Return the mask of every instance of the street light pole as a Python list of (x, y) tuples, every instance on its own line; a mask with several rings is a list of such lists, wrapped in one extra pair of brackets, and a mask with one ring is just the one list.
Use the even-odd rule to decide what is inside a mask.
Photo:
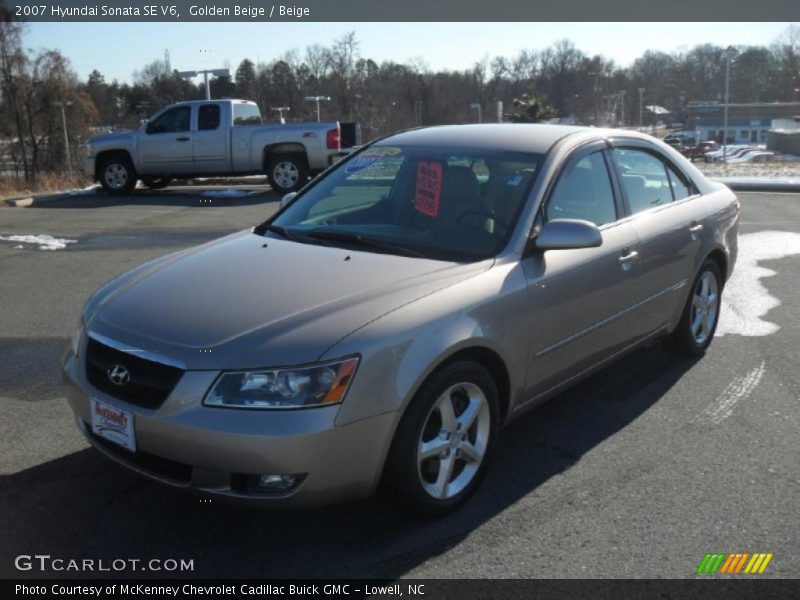
[(284, 111), (288, 112), (290, 111), (290, 107), (272, 107), (271, 110), (279, 113), (279, 120), (281, 124), (285, 124)]
[(61, 112), (64, 141), (64, 146), (67, 168), (68, 179), (72, 180), (73, 176), (69, 144), (67, 124), (65, 112), (65, 106), (73, 105), (71, 101), (63, 102), (58, 102), (54, 102), (54, 105), (59, 107)]
[(211, 96), (209, 75), (220, 76), (230, 76), (230, 69), (207, 69), (209, 70), (183, 71), (178, 72), (178, 76), (185, 78), (192, 78), (202, 74), (204, 77), (204, 83), (207, 101), (211, 100)]
[(328, 96), (309, 96), (304, 98), (307, 101), (311, 101), (316, 103), (316, 112), (317, 122), (320, 122), (320, 101), (329, 101), (332, 99)]
[(643, 96), (645, 89), (644, 87), (638, 87), (639, 99), (639, 125), (640, 131), (643, 127)]
[(478, 117), (478, 124), (482, 123), (482, 111), (481, 104), (479, 103), (471, 103), (469, 108), (477, 109)]
[(731, 62), (734, 57), (736, 52), (734, 48), (729, 47), (726, 52), (726, 67), (725, 88), (724, 111), (723, 138), (723, 162), (727, 163), (727, 150), (728, 128), (728, 115), (730, 95), (729, 92), (730, 76)]

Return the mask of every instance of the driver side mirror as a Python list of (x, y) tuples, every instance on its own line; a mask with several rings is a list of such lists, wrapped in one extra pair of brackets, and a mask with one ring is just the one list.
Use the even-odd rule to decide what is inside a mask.
[(280, 208), (283, 208), (287, 205), (297, 196), (297, 192), (290, 192), (283, 196), (280, 203)]
[(598, 247), (602, 245), (602, 234), (596, 225), (588, 221), (576, 219), (555, 219), (545, 224), (533, 241), (533, 245), (540, 250), (572, 249)]

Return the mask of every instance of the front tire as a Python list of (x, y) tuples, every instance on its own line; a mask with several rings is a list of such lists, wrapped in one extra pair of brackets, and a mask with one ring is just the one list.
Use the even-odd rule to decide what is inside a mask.
[(715, 261), (708, 259), (703, 264), (693, 284), (679, 323), (675, 330), (667, 340), (668, 347), (676, 353), (692, 356), (700, 356), (705, 352), (713, 339), (717, 327), (721, 305), (722, 279), (719, 269)]
[(422, 386), (409, 405), (398, 426), (387, 460), (382, 480), (382, 492), (387, 499), (401, 509), (426, 516), (441, 516), (453, 510), (469, 498), (477, 488), (491, 458), (497, 438), (500, 420), (499, 395), (494, 379), (482, 365), (469, 359), (448, 364), (433, 374)]
[(101, 162), (99, 173), (99, 179), (102, 186), (106, 192), (113, 195), (128, 194), (134, 189), (137, 179), (135, 171), (129, 158), (125, 156), (120, 155), (106, 158)]
[(269, 160), (267, 166), (267, 176), (271, 187), (278, 193), (284, 194), (298, 190), (306, 183), (309, 171), (306, 158), (302, 155), (283, 154), (285, 155), (276, 155)]

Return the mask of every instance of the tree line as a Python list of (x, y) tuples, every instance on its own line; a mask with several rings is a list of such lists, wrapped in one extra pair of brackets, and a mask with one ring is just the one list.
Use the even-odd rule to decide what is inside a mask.
[[(257, 64), (247, 57), (227, 76), (211, 78), (210, 85), (213, 98), (235, 97), (256, 100), (267, 120), (278, 121), (274, 107), (289, 107), (287, 121), (315, 120), (317, 106), (304, 98), (319, 95), (332, 98), (321, 106), (322, 120), (359, 121), (364, 141), (401, 129), (423, 125), (474, 122), (480, 117), (485, 121), (498, 121), (497, 102), (502, 102), (504, 120), (537, 121), (553, 117), (574, 118), (577, 123), (591, 125), (638, 125), (641, 87), (642, 104), (663, 106), (678, 120), (684, 118), (687, 105), (695, 101), (722, 102), (724, 91), (727, 48), (709, 42), (673, 53), (648, 50), (625, 68), (600, 55), (587, 55), (568, 39), (540, 49), (524, 49), (514, 56), (486, 57), (464, 70), (433, 70), (421, 61), (377, 61), (362, 55), (355, 33), (347, 33), (326, 46), (314, 44)], [(61, 113), (63, 108), (74, 162), (81, 158), (80, 144), (98, 128), (115, 129), (131, 127), (169, 102), (205, 98), (205, 86), (186, 80), (164, 60), (153, 61), (134, 73), (131, 82), (108, 81), (98, 69), (80, 81), (66, 58), (57, 50), (28, 51), (23, 46), (24, 24), (0, 20), (0, 135), (4, 141), (4, 171), (33, 182), (39, 174), (63, 170), (66, 161)], [(800, 89), (800, 27), (793, 25), (769, 45), (735, 47), (730, 86), (731, 102), (772, 102), (797, 100)]]

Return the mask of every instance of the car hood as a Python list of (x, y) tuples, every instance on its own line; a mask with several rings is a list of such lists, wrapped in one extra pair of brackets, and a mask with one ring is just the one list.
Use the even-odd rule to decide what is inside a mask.
[(93, 301), (96, 306), (88, 324), (89, 330), (135, 348), (183, 362), (190, 369), (232, 369), (301, 364), (316, 361), (334, 344), (357, 329), (406, 304), (486, 270), (494, 261), (464, 264), (357, 251), (267, 238), (245, 231), (173, 256), (139, 269), (99, 294)]
[(129, 131), (125, 131), (100, 134), (89, 139), (89, 144), (93, 145), (102, 146), (123, 142), (132, 141), (136, 132), (131, 130)]

